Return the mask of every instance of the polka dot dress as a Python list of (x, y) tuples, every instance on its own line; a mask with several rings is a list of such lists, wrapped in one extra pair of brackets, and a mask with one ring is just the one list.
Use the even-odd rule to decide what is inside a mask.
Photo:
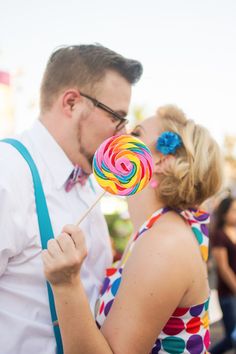
[[(210, 344), (209, 323), (208, 313), (209, 299), (201, 304), (187, 308), (177, 308), (172, 315), (162, 330), (153, 346), (152, 350), (150, 354), (160, 354), (167, 353), (178, 354), (182, 353), (199, 354), (206, 354)], [(169, 208), (162, 208), (154, 213), (148, 221), (143, 224), (139, 231), (135, 236), (130, 246), (129, 251), (124, 259), (118, 268), (115, 267), (107, 269), (106, 274), (99, 298), (97, 302), (95, 311), (97, 324), (100, 328), (104, 322), (109, 312), (119, 287), (122, 277), (122, 270), (131, 252), (137, 238), (144, 234), (146, 230), (150, 229), (152, 226), (162, 215), (170, 210)], [(208, 252), (208, 230), (206, 225), (209, 221), (209, 215), (201, 210), (191, 209), (183, 211), (178, 211), (180, 215), (188, 221), (198, 242), (203, 259), (207, 262)]]

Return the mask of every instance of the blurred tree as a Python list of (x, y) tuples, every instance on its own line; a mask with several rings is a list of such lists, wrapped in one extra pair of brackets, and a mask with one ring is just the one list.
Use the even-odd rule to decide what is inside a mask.
[(224, 141), (224, 156), (226, 172), (227, 183), (231, 188), (235, 189), (236, 187), (236, 136), (232, 136), (226, 135)]
[(130, 219), (123, 219), (120, 214), (116, 212), (117, 213), (106, 215), (105, 215), (110, 235), (114, 241), (114, 245), (115, 249), (121, 252), (123, 252), (123, 251), (130, 236), (133, 230), (132, 225)]
[[(132, 223), (131, 222), (129, 218), (130, 217), (122, 217), (122, 213), (115, 211), (117, 212), (115, 212), (111, 214), (105, 214), (105, 216), (108, 226), (109, 232), (113, 242), (112, 243), (113, 247), (117, 252), (122, 253), (124, 250), (130, 236), (133, 231)], [(144, 107), (145, 106), (135, 106), (132, 110), (132, 115), (133, 119), (131, 125), (134, 126), (139, 123), (145, 118)], [(111, 198), (110, 197), (110, 202), (112, 202)]]
[(134, 118), (134, 125), (138, 124), (139, 123), (144, 120), (145, 116), (144, 110), (144, 106), (135, 106), (132, 113)]

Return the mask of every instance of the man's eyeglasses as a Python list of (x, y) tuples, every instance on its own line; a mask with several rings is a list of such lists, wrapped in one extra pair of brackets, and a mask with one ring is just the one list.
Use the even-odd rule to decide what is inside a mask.
[(94, 98), (88, 95), (81, 92), (80, 91), (80, 95), (90, 100), (94, 105), (94, 106), (99, 108), (110, 114), (118, 123), (116, 127), (117, 130), (121, 130), (128, 122), (128, 120), (120, 115), (104, 104), (100, 102)]

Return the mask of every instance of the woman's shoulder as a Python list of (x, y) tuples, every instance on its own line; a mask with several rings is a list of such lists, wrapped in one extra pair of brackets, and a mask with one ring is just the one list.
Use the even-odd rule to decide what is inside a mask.
[(186, 270), (186, 263), (192, 269), (197, 262), (201, 262), (203, 260), (199, 256), (199, 248), (191, 228), (187, 221), (183, 219), (180, 215), (173, 211), (169, 211), (160, 217), (151, 228), (142, 233), (138, 239), (135, 242), (131, 257), (133, 261), (138, 263), (144, 260), (146, 261), (145, 268), (153, 269), (154, 274), (158, 276), (160, 267), (165, 267), (167, 277), (173, 269), (182, 277), (183, 281), (186, 280), (186, 284), (191, 281), (190, 275)]
[(167, 242), (170, 238), (172, 245), (175, 243), (179, 244), (187, 238), (188, 238), (191, 233), (191, 228), (187, 222), (183, 219), (181, 215), (180, 215), (174, 211), (169, 211), (161, 216), (158, 220), (153, 226), (147, 233), (152, 238), (158, 242)]
[(149, 257), (153, 263), (162, 262), (165, 258), (170, 259), (171, 257), (171, 262), (168, 261), (169, 264), (173, 262), (177, 262), (181, 267), (181, 260), (184, 256), (186, 250), (183, 246), (183, 244), (187, 245), (189, 237), (191, 233), (191, 229), (182, 218), (182, 217), (173, 211), (169, 211), (161, 216), (158, 221), (154, 223), (152, 227), (141, 234), (135, 242), (133, 253), (143, 257), (144, 258)]
[(174, 215), (174, 213), (172, 218), (170, 213), (164, 215), (148, 230), (143, 233), (135, 242), (134, 246), (125, 266), (122, 273), (127, 282), (141, 282), (146, 290), (153, 294), (153, 298), (157, 302), (161, 299), (172, 296), (173, 286), (176, 290), (176, 298), (173, 299), (174, 307), (177, 307), (184, 294), (187, 290), (192, 279), (190, 275), (186, 270), (185, 250), (181, 241), (187, 238), (182, 235), (186, 225)]

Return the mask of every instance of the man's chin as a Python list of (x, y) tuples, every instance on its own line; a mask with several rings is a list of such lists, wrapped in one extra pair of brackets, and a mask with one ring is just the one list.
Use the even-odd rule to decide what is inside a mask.
[(87, 165), (82, 167), (82, 168), (85, 173), (89, 175), (92, 174), (93, 170), (92, 172), (92, 166), (89, 164), (85, 164)]
[(79, 158), (80, 162), (79, 164), (81, 168), (82, 168), (85, 173), (90, 174), (92, 173), (93, 160), (94, 154), (91, 155), (91, 154), (86, 151), (86, 150), (81, 148), (80, 150), (80, 154)]
[(90, 175), (91, 173), (92, 175), (93, 170), (92, 165), (93, 167), (93, 157), (89, 157), (91, 158), (86, 158), (86, 162), (84, 168), (83, 167), (84, 172)]

